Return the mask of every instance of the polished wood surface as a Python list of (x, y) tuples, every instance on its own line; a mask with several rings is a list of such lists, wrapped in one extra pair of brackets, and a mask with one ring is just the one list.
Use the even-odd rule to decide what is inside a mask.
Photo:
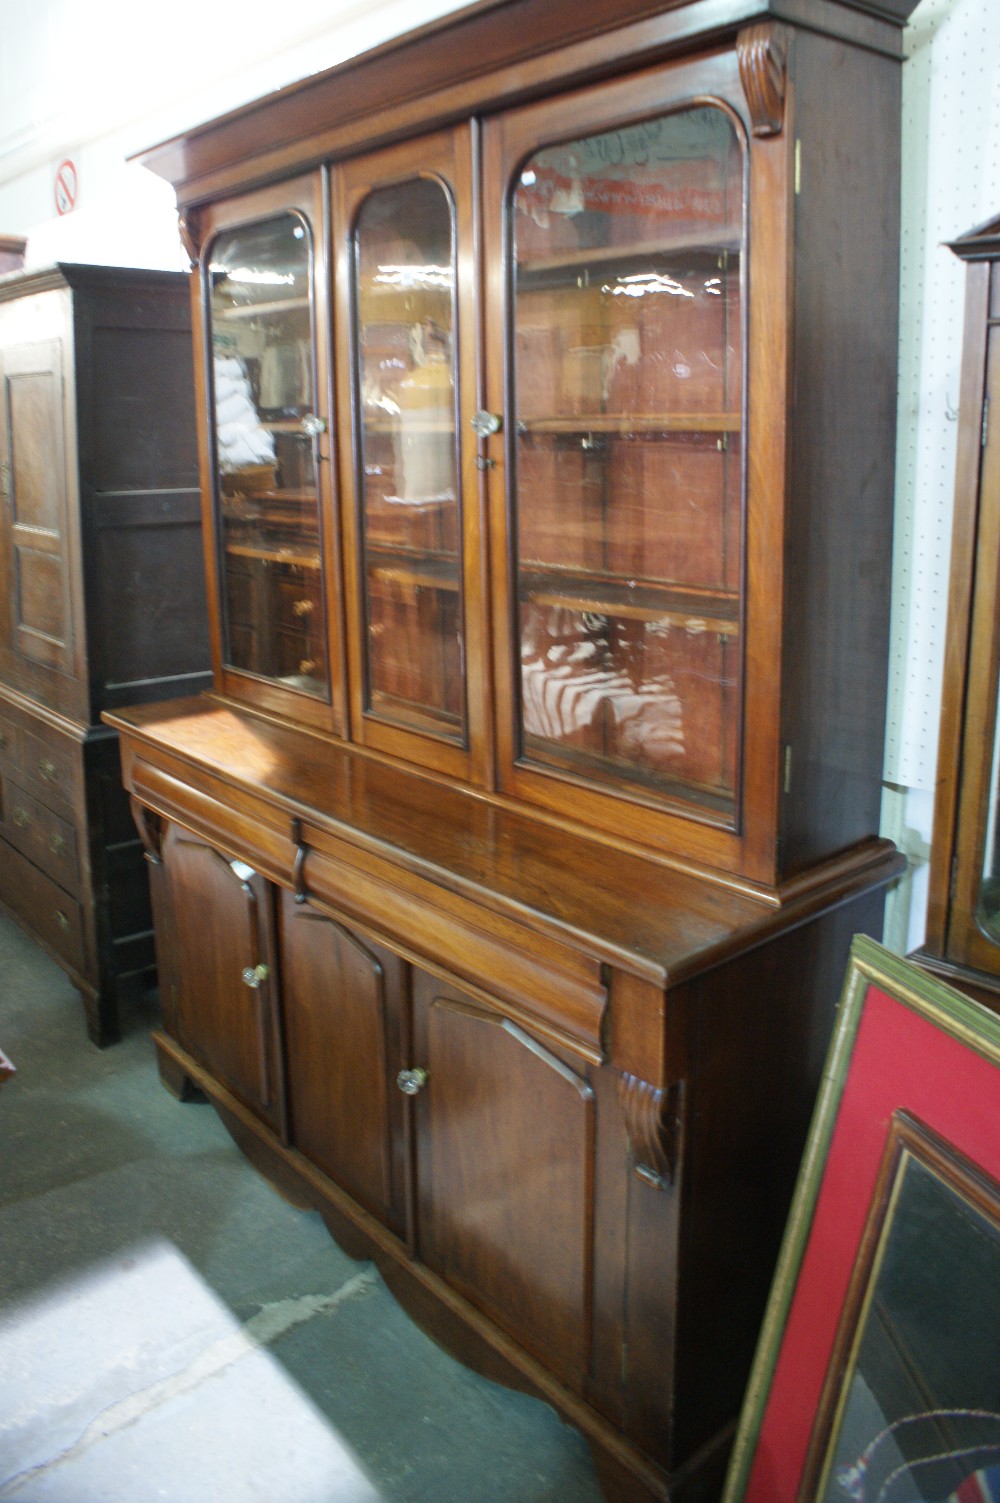
[[(196, 365), (215, 691), (112, 714), (150, 875), (165, 1005), (159, 1068), (171, 1091), (208, 1093), (239, 1145), (299, 1203), (315, 1206), (352, 1256), (372, 1256), (410, 1311), (467, 1361), (547, 1399), (589, 1438), (610, 1500), (709, 1503), (717, 1495), (817, 1088), (851, 935), (880, 927), (884, 892), (902, 863), (878, 829), (892, 497), (899, 29), (911, 6), (758, 0), (607, 6), (508, 0), (477, 6), (154, 150), (146, 160), (176, 184), (196, 284)], [(238, 672), (220, 562), (231, 542), (212, 401), (212, 246), (238, 232), (248, 246), (289, 211), (312, 233), (318, 413), (331, 424), (317, 451), (330, 702), (275, 680), (272, 636), (291, 642), (291, 624), (241, 583), (239, 631), (269, 629)], [(263, 251), (239, 269), (269, 307), (289, 295)], [(284, 486), (266, 474), (260, 515), (277, 540)], [(248, 377), (260, 353), (239, 336)]]

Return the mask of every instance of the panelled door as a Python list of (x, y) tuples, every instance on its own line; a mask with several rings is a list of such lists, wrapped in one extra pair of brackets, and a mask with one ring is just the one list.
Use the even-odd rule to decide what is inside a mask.
[(401, 1088), (413, 1097), (415, 1129), (419, 1251), (425, 1262), (578, 1392), (591, 1368), (595, 1098), (587, 1078), (521, 1028), (449, 984), (416, 970), (414, 974), (414, 1036), (411, 1068), (400, 1076)]
[(65, 453), (63, 344), (57, 338), (5, 349), (0, 354), (2, 397), (0, 401), (0, 489), (2, 493), (2, 542), (8, 595), (0, 616), (0, 639), (9, 653), (15, 683), (28, 688), (39, 668), (72, 674), (74, 646), (69, 560), (68, 482)]
[(161, 854), (171, 918), (172, 953), (164, 967), (174, 986), (170, 1003), (178, 1041), (251, 1109), (283, 1134), (283, 1089), (271, 885), (245, 863), (230, 859), (199, 838), (171, 825), (164, 840)]

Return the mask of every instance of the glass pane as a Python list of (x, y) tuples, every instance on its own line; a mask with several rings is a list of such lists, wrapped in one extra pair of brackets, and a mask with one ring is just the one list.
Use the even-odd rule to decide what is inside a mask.
[[(983, 867), (976, 909), (976, 920), (983, 933), (995, 944), (1000, 944), (1000, 688), (995, 677), (992, 682), (993, 744), (986, 808), (983, 812)], [(985, 432), (986, 440), (980, 477), (980, 516), (996, 515), (997, 497), (995, 478), (999, 471), (996, 462), (996, 418), (992, 416)], [(985, 400), (991, 413), (996, 413), (1000, 407), (1000, 324), (994, 324), (988, 332)], [(991, 272), (996, 299), (997, 271), (995, 266)]]
[(212, 245), (209, 272), (214, 427), (222, 537), (221, 557), (226, 665), (320, 697), (328, 694), (328, 681), (315, 438), (309, 427), (315, 412), (310, 233), (301, 217), (290, 213), (221, 234)]
[(703, 106), (543, 150), (523, 167), (510, 206), (514, 259), (514, 370), (516, 547), (521, 670), (521, 757), (604, 783), (621, 783), (732, 815), (736, 793), (741, 681), (742, 459), (742, 291), (743, 156), (735, 130), (721, 109)]
[(463, 672), (459, 502), (457, 476), (455, 340), (455, 244), (453, 204), (441, 181), (418, 179), (372, 192), (361, 207), (355, 237), (357, 391), (360, 399), (360, 497), (366, 619), (366, 709), (379, 718), (461, 741), (464, 735), (465, 702)]

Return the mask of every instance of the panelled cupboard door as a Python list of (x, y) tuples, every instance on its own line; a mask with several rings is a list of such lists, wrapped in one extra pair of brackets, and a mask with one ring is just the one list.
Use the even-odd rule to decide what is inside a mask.
[(344, 727), (340, 633), (339, 558), (328, 403), (328, 278), (320, 179), (318, 173), (211, 207), (197, 223), (201, 249), (203, 361), (195, 367), (206, 398), (197, 404), (202, 417), (202, 474), (210, 477), (205, 536), (217, 544), (207, 557), (209, 603), (216, 622), (216, 680), (225, 691), (261, 707), (340, 734)]
[[(781, 548), (764, 549), (753, 508), (780, 502), (783, 471), (779, 444), (757, 457), (748, 418), (755, 411), (747, 331), (759, 298), (780, 302), (785, 255), (749, 269), (747, 230), (754, 153), (735, 53), (693, 62), (685, 61), (494, 117), (484, 125), (484, 242), (487, 261), (487, 402), (496, 430), (481, 443), (489, 476), (499, 784), (515, 796), (643, 843), (660, 842), (707, 862), (767, 875), (774, 820)], [(782, 320), (775, 320), (768, 388), (780, 388)], [(766, 245), (777, 189), (753, 219)], [(748, 605), (748, 577), (770, 608), (755, 624)], [(753, 631), (774, 650), (768, 667), (749, 646)], [(765, 145), (778, 172), (787, 170), (783, 141)], [(748, 734), (744, 706), (753, 704), (754, 736)]]
[(595, 1105), (593, 1089), (584, 1076), (508, 1020), (425, 973), (414, 972), (413, 1072), (419, 1248), (423, 1260), (569, 1385), (579, 1391), (591, 1366), (591, 1334)]
[(349, 621), (352, 735), (358, 742), (462, 779), (483, 781), (487, 759), (481, 502), (472, 421), (477, 405), (472, 185), (474, 136), (471, 125), (341, 164), (333, 171), (335, 274), (339, 367), (351, 376), (341, 384), (340, 432), (353, 440), (341, 445), (346, 559), (355, 561), (345, 584)]
[(172, 1009), (178, 1042), (246, 1104), (278, 1131), (282, 1131), (283, 1090), (270, 884), (243, 862), (229, 859), (202, 840), (172, 825), (164, 838), (161, 852), (162, 874), (158, 889), (169, 905), (172, 964), (168, 967), (174, 986)]
[(282, 978), (282, 1004), (287, 1048), (291, 1143), (350, 1194), (398, 1232), (402, 1227), (403, 1166), (402, 1097), (387, 1084), (398, 1054), (406, 967), (398, 956), (282, 890), (278, 915)]
[[(69, 675), (74, 671), (74, 645), (69, 558), (69, 483), (66, 468), (64, 400), (64, 346), (58, 338), (0, 350), (2, 393), (0, 404), (0, 480), (4, 577), (9, 583), (0, 618), (0, 640), (16, 662)], [(12, 682), (20, 683), (15, 665)]]

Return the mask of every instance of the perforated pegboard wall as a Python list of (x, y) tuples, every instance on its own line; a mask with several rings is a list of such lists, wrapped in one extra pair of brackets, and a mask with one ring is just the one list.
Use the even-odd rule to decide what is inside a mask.
[(922, 0), (906, 33), (903, 84), (903, 162), (900, 379), (892, 640), (889, 683), (886, 779), (907, 788), (932, 790), (936, 763), (951, 532), (964, 287), (964, 269), (944, 244), (1000, 210), (1000, 7), (995, 0)]

